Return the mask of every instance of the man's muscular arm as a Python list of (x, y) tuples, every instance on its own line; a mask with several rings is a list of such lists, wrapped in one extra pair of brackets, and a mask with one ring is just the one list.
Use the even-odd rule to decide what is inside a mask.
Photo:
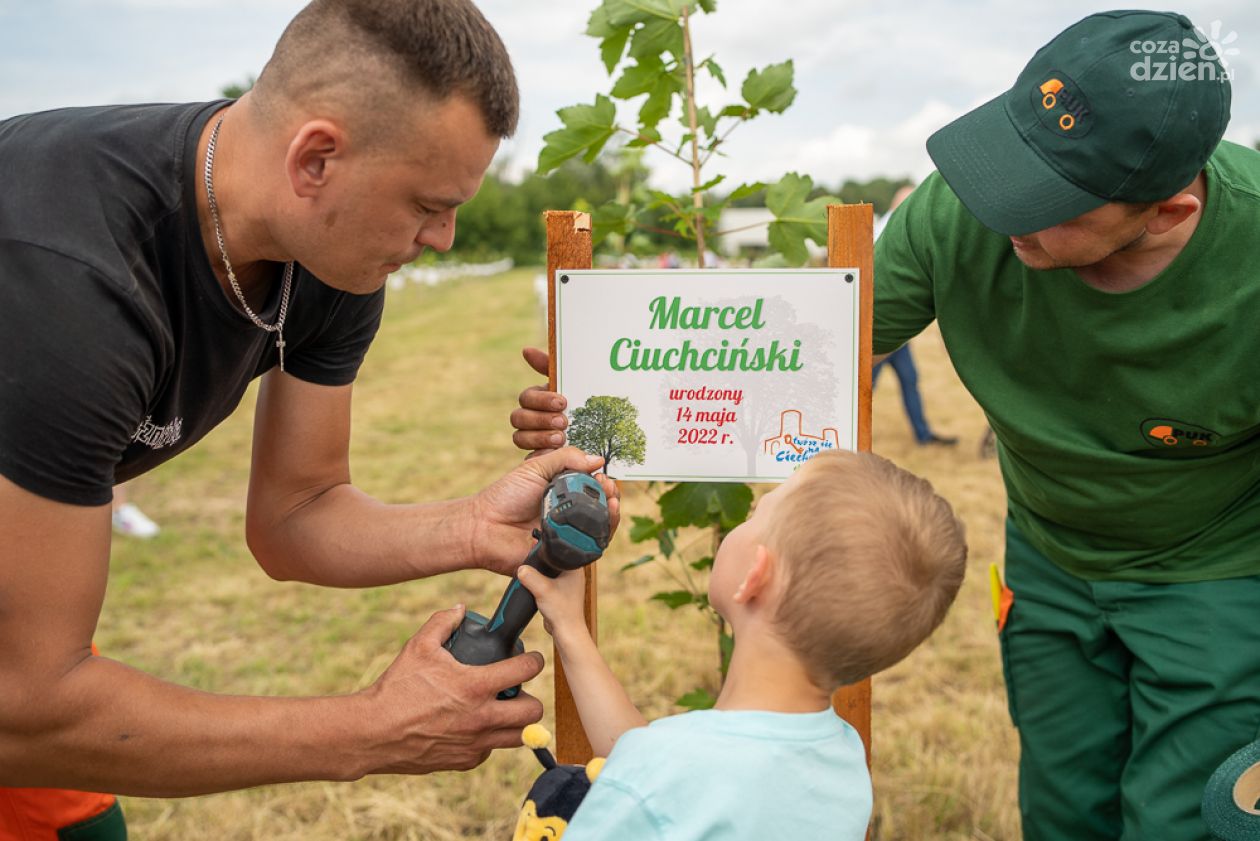
[[(420, 504), (383, 504), (351, 485), (349, 457), (351, 386), (322, 387), (274, 370), (264, 377), (257, 410), (247, 518), (247, 539), (256, 559), (272, 577), (343, 587), (379, 586), (464, 568), (484, 568), (511, 575), (534, 542), (531, 536), (547, 481), (563, 467), (586, 471), (600, 463), (576, 450), (561, 451), (545, 463), (523, 465), (476, 495), (462, 499)], [(611, 480), (601, 477), (616, 526), (618, 506), (617, 491)]]
[(372, 687), (351, 695), (322, 698), (263, 698), (214, 695), (173, 685), (91, 653), (91, 642), (105, 591), (110, 539), (109, 506), (83, 507), (47, 501), (0, 477), (0, 786), (48, 786), (148, 796), (189, 795), (268, 783), (311, 779), (346, 780), (377, 772), (413, 773), (474, 767), (494, 748), (518, 744), (520, 727), (540, 717), (541, 705), (527, 695), (506, 703), (495, 700), (495, 692), (533, 677), (542, 666), (536, 653), (486, 667), (462, 667), (440, 648), (463, 614), (455, 609), (435, 615)]

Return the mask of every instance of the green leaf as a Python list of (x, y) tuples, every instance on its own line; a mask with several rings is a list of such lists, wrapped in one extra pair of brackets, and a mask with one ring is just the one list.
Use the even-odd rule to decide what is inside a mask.
[(802, 175), (792, 172), (785, 175), (775, 184), (769, 187), (767, 194), (767, 206), (776, 216), (782, 216), (803, 205), (813, 187), (812, 179), (807, 175)]
[(682, 27), (676, 19), (653, 19), (634, 31), (630, 46), (629, 55), (635, 59), (660, 58), (662, 54), (668, 52), (677, 57), (685, 53)]
[(770, 250), (780, 253), (789, 266), (796, 267), (804, 265), (808, 260), (809, 256), (808, 249), (805, 245), (803, 236), (795, 236), (793, 227), (789, 225), (780, 225), (776, 223), (771, 223), (768, 230), (768, 243)]
[(694, 0), (604, 0), (603, 8), (610, 23), (616, 26), (647, 22), (653, 19), (679, 20), (684, 7), (692, 8)]
[(630, 28), (616, 30), (602, 40), (600, 46), (601, 58), (606, 68), (607, 73), (611, 76), (623, 56), (627, 41), (630, 35)]
[(732, 528), (746, 519), (754, 495), (747, 485), (735, 483), (680, 483), (660, 497), (658, 501), (663, 523), (668, 529), (689, 526)]
[(708, 71), (714, 79), (716, 79), (724, 89), (727, 87), (727, 81), (723, 70), (712, 57), (704, 60), (700, 66)]
[(663, 524), (651, 517), (641, 516), (633, 516), (632, 525), (629, 536), (632, 543), (637, 543), (656, 538), (659, 534)]
[(706, 556), (696, 561), (695, 561), (690, 564), (691, 568), (698, 571), (702, 571), (713, 567), (714, 560), (713, 556)]
[(676, 700), (675, 704), (690, 711), (710, 709), (716, 704), (716, 697), (710, 692), (702, 688), (698, 688), (685, 694)]
[(707, 227), (711, 230), (718, 224), (725, 208), (725, 202), (707, 202), (700, 212), (704, 218)]
[(699, 7), (706, 13), (713, 13), (716, 9), (717, 0), (698, 0)]
[(620, 572), (625, 572), (640, 566), (642, 566), (655, 560), (656, 556), (648, 554), (650, 555), (644, 555), (633, 561), (621, 567)]
[(667, 558), (672, 557), (675, 549), (675, 540), (676, 530), (668, 529), (662, 529), (658, 538), (658, 545), (661, 555)]
[(747, 519), (753, 499), (753, 493), (751, 488), (745, 484), (733, 483), (720, 483), (716, 497), (718, 505), (719, 522), (723, 530), (731, 530)]
[(622, 26), (614, 26), (609, 18), (607, 10), (602, 4), (594, 10), (588, 20), (588, 25), (585, 34), (592, 37), (607, 38), (619, 31), (625, 29), (628, 33), (628, 27)]
[(687, 590), (678, 590), (674, 591), (659, 592), (651, 596), (651, 600), (660, 601), (673, 610), (692, 603), (695, 599), (694, 594)]
[(811, 239), (820, 245), (825, 245), (827, 236), (826, 205), (838, 202), (833, 196), (822, 196), (806, 201), (813, 188), (812, 178), (789, 172), (777, 183), (768, 187), (766, 205), (777, 219), (769, 225), (768, 236), (770, 248), (781, 253), (790, 265), (803, 265), (808, 259), (808, 251), (804, 243), (805, 239)]
[(647, 194), (649, 198), (648, 208), (652, 209), (677, 207), (682, 203), (680, 199), (662, 191), (649, 189)]
[(658, 78), (657, 85), (652, 91), (639, 112), (639, 121), (642, 127), (656, 131), (656, 126), (669, 114), (673, 103), (673, 96), (677, 89), (674, 79), (669, 73)]
[(747, 106), (739, 105), (728, 105), (721, 110), (718, 115), (720, 117), (728, 117), (745, 118), (751, 116), (750, 110)]
[(690, 143), (694, 136), (689, 131), (680, 137), (676, 148), (673, 153), (676, 155), (682, 155), (685, 147)]
[(725, 180), (726, 176), (720, 174), (709, 181), (696, 187), (692, 191), (693, 193), (700, 192), (704, 192), (709, 190), (721, 183)]
[(739, 185), (728, 197), (728, 201), (736, 201), (753, 195), (766, 189), (767, 185), (763, 182), (753, 182), (747, 184)]
[(639, 60), (636, 64), (625, 69), (614, 85), (610, 92), (613, 97), (621, 99), (629, 99), (643, 94), (652, 92), (658, 88), (662, 76), (668, 76), (668, 71), (658, 57), (647, 57)]
[(597, 245), (610, 235), (614, 234), (625, 235), (631, 232), (635, 226), (635, 211), (633, 206), (619, 204), (615, 201), (608, 201), (596, 208), (592, 215), (593, 227), (592, 246)]
[(566, 160), (582, 154), (588, 162), (593, 161), (615, 130), (616, 109), (611, 99), (599, 93), (594, 105), (576, 105), (560, 109), (557, 113), (565, 127), (547, 134), (544, 138), (544, 147), (539, 154), (538, 171), (542, 175), (554, 169)]
[(625, 144), (629, 148), (639, 148), (647, 146), (654, 142), (660, 142), (661, 138), (660, 132), (654, 128), (640, 127), (639, 135)]
[(698, 108), (696, 111), (697, 126), (703, 129), (706, 137), (711, 138), (715, 135), (716, 129), (717, 117), (712, 114), (707, 106)]
[(790, 106), (796, 96), (796, 90), (793, 86), (793, 61), (789, 60), (782, 63), (768, 66), (761, 71), (754, 70), (750, 71), (741, 88), (741, 93), (748, 105), (754, 109), (780, 113)]

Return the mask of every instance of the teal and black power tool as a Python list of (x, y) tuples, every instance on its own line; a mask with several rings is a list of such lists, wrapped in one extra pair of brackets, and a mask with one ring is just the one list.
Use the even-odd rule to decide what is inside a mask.
[[(536, 541), (523, 562), (551, 578), (558, 577), (562, 572), (579, 569), (597, 560), (609, 544), (611, 528), (607, 497), (599, 482), (588, 474), (566, 470), (553, 478), (543, 498), (540, 527), (533, 532)], [(457, 661), (471, 665), (483, 665), (499, 661), (524, 652), (520, 636), (537, 611), (536, 599), (515, 578), (507, 588), (494, 614), (489, 619), (470, 610), (445, 645)], [(506, 700), (518, 695), (519, 686), (502, 691), (498, 697)]]

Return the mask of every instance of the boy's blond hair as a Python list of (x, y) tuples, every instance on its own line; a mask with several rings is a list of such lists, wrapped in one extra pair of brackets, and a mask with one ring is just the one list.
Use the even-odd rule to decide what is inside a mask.
[(793, 487), (779, 500), (765, 534), (766, 546), (779, 557), (786, 573), (774, 624), (820, 687), (829, 690), (861, 680), (898, 662), (930, 635), (943, 619), (964, 578), (967, 551), (963, 525), (928, 482), (873, 454), (838, 451), (818, 454), (803, 465)]

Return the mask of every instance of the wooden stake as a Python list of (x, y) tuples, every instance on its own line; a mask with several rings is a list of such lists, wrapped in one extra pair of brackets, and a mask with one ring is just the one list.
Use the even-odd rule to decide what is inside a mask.
[[(556, 390), (556, 272), (560, 269), (588, 269), (592, 267), (591, 214), (572, 211), (548, 211), (544, 213), (547, 236), (547, 280), (549, 375), (549, 389)], [(553, 648), (553, 661), (555, 672), (554, 695), (557, 761), (564, 764), (585, 764), (594, 754), (581, 723), (574, 700), (557, 653)], [(594, 563), (584, 568), (585, 586), (585, 620), (593, 638), (597, 639), (597, 593)]]
[[(859, 349), (858, 372), (858, 449), (865, 452), (871, 449), (872, 368), (873, 264), (873, 208), (868, 204), (829, 205), (827, 209), (828, 231), (828, 265), (833, 268), (858, 268), (860, 275)], [(838, 690), (832, 700), (834, 710), (858, 731), (866, 748), (869, 767), (871, 752), (871, 682), (869, 678), (861, 682)]]

